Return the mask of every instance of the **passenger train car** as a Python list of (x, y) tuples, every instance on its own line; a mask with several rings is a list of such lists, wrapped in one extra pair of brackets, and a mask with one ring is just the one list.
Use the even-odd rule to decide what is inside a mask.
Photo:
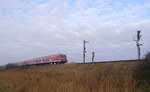
[(9, 68), (15, 67), (19, 66), (17, 67), (24, 66), (28, 66), (37, 65), (52, 64), (62, 64), (67, 63), (67, 58), (65, 54), (58, 54), (54, 55), (47, 56), (36, 58), (29, 60), (24, 61), (15, 63), (10, 63), (6, 65), (6, 68)]

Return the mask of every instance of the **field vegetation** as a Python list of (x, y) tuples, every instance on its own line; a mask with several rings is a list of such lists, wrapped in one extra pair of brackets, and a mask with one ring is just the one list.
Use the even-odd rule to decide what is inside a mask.
[(88, 64), (66, 64), (47, 66), (43, 66), (33, 67), (26, 69), (9, 69), (0, 71), (0, 92), (150, 92), (150, 64), (148, 63), (145, 64), (145, 62), (149, 62), (148, 60), (141, 63), (140, 62), (142, 61), (130, 62), (124, 62), (108, 63)]

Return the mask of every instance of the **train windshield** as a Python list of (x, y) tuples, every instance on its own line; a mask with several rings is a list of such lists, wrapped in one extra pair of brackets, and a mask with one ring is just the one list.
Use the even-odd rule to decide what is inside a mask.
[(66, 58), (66, 55), (61, 55), (62, 58)]

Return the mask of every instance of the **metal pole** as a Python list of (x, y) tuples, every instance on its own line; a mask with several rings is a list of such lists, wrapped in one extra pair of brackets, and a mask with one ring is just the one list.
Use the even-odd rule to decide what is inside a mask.
[(95, 54), (94, 50), (92, 53), (92, 62), (94, 62)]
[(138, 59), (140, 60), (141, 53), (140, 48), (140, 46), (138, 46)]
[(85, 49), (86, 51), (85, 44), (85, 39), (83, 42), (83, 63), (85, 63)]
[(136, 43), (137, 47), (137, 55), (139, 56), (137, 56), (140, 61), (140, 46), (138, 40), (137, 41), (137, 45)]
[(85, 59), (86, 47), (86, 43), (87, 43), (89, 42), (84, 40), (83, 43), (83, 63), (85, 63)]

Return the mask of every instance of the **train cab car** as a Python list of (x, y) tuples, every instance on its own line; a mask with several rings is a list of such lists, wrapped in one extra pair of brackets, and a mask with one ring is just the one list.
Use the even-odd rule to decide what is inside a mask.
[(5, 66), (8, 68), (18, 67), (25, 66), (39, 65), (50, 64), (62, 64), (67, 63), (67, 56), (64, 54), (57, 54), (55, 55), (46, 56), (42, 57), (36, 58), (33, 59), (20, 62), (8, 64)]
[(59, 56), (59, 62), (62, 63), (67, 63), (67, 59), (66, 55), (62, 54)]
[(67, 62), (67, 58), (66, 55), (62, 54), (57, 54), (55, 55), (47, 56), (42, 58), (42, 63), (46, 63), (55, 64), (66, 63)]

